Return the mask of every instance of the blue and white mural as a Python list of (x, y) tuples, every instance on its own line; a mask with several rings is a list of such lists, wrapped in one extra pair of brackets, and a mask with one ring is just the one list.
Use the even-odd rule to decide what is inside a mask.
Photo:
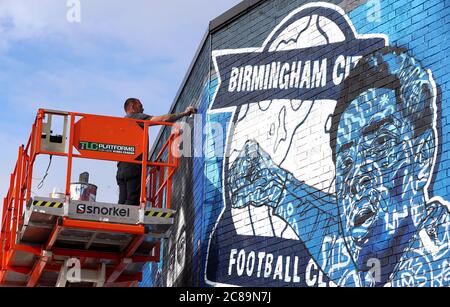
[(209, 236), (206, 259), (205, 280), (208, 285), (267, 286), (444, 286), (450, 285), (449, 202), (431, 192), (439, 163), (442, 135), (440, 127), (442, 97), (432, 71), (412, 52), (389, 42), (389, 36), (382, 33), (360, 34), (349, 17), (339, 6), (320, 2), (305, 5), (292, 12), (274, 29), (260, 48), (217, 50), (212, 53), (217, 77), (211, 89), (212, 98), (207, 115), (208, 121), (225, 123), (228, 130), (223, 140), (215, 140), (212, 131), (206, 143), (209, 147), (224, 140), (225, 145), (221, 157), (214, 155), (206, 158), (205, 177), (222, 206), (219, 214), (209, 216), (213, 221)]

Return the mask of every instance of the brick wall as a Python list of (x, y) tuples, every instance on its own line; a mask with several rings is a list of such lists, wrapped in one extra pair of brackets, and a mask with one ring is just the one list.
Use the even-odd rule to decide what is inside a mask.
[(266, 0), (259, 3), (209, 34), (174, 107), (176, 112), (195, 102), (202, 115), (188, 121), (193, 131), (193, 157), (184, 157), (174, 185), (174, 204), (179, 213), (170, 239), (164, 242), (162, 263), (149, 265), (142, 286), (214, 286), (227, 285), (250, 286), (448, 286), (450, 269), (449, 258), (450, 159), (449, 58), (450, 7), (443, 1), (426, 0), (340, 1), (318, 2), (286, 0)]

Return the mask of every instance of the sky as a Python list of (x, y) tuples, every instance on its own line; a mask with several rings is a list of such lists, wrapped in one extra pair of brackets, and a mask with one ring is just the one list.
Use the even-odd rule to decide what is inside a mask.
[[(38, 108), (44, 108), (123, 117), (123, 103), (127, 97), (139, 97), (144, 104), (147, 113), (154, 115), (167, 114), (210, 21), (240, 2), (239, 0), (134, 0), (125, 2), (121, 0), (0, 0), (0, 145), (2, 149), (0, 159), (0, 196), (5, 197), (9, 183), (9, 176), (16, 162), (18, 147), (27, 141)], [(76, 160), (72, 178), (75, 182), (80, 172), (87, 171), (91, 173), (90, 181), (99, 187), (97, 201), (117, 202), (118, 190), (115, 180), (116, 165), (112, 162), (84, 161)], [(54, 158), (47, 178), (41, 191), (36, 187), (44, 175), (48, 162), (48, 156), (37, 161), (33, 178), (34, 186), (32, 195), (47, 196), (54, 188), (63, 191), (65, 179), (65, 163), (63, 159)]]

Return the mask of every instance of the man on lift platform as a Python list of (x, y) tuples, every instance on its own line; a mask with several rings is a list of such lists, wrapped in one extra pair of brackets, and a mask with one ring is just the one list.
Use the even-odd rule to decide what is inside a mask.
[[(138, 206), (140, 199), (142, 165), (138, 164), (119, 162), (118, 165), (118, 169), (116, 178), (119, 186), (119, 204)], [(185, 112), (176, 114), (170, 114), (159, 116), (153, 116), (145, 114), (143, 106), (139, 99), (133, 98), (128, 98), (123, 106), (126, 113), (125, 118), (129, 118), (141, 120), (146, 120), (156, 122), (174, 122), (184, 117), (186, 117), (196, 113), (196, 109), (191, 106), (187, 108)]]

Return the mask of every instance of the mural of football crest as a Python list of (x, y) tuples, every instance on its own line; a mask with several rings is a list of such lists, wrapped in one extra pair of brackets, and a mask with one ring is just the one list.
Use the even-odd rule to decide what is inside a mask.
[(222, 168), (223, 209), (210, 236), (205, 276), (209, 285), (280, 286), (288, 285), (309, 286), (369, 286), (430, 284), (445, 285), (449, 283), (449, 203), (440, 197), (430, 197), (428, 191), (437, 159), (439, 136), (437, 128), (438, 117), (437, 88), (431, 71), (425, 67), (405, 49), (389, 46), (388, 37), (382, 34), (358, 34), (350, 19), (340, 7), (327, 3), (314, 3), (304, 5), (290, 13), (272, 32), (261, 47), (213, 51), (212, 56), (217, 76), (217, 82), (208, 114), (231, 113)]
[(244, 0), (235, 7), (212, 21), (174, 104), (174, 110), (183, 109), (189, 104), (196, 104), (199, 114), (192, 119), (193, 155), (182, 162), (183, 176), (174, 180), (177, 192), (172, 200), (182, 209), (171, 237), (164, 246), (165, 261), (147, 272), (148, 284), (211, 287), (231, 286), (256, 287), (360, 287), (450, 286), (450, 280), (450, 69), (449, 26), (450, 7), (442, 0), (342, 0), (317, 2), (313, 0)]

